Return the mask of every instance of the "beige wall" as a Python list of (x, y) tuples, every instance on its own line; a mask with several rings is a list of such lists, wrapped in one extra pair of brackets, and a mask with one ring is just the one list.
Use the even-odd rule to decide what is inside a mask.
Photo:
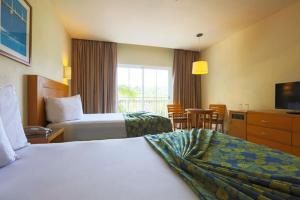
[(235, 109), (239, 108), (239, 104), (250, 104), (250, 109), (274, 109), (275, 99), (275, 83), (293, 81), (300, 81), (300, 2), (297, 3), (235, 34), (203, 51), (203, 58), (209, 61), (209, 74), (203, 76), (202, 89), (203, 92), (202, 97), (203, 106), (207, 106), (211, 103), (226, 103), (229, 109)]
[(70, 56), (71, 41), (69, 36), (56, 16), (50, 0), (27, 0), (31, 5), (33, 10), (32, 29), (32, 64), (30, 68), (17, 62), (2, 56), (0, 56), (0, 86), (10, 83), (15, 85), (19, 101), (24, 123), (26, 123), (27, 115), (27, 96), (26, 81), (23, 74), (37, 74), (59, 81), (63, 81), (63, 63), (68, 64)]
[(173, 49), (154, 47), (136, 45), (122, 44), (118, 44), (118, 64), (133, 64), (137, 65), (156, 66), (161, 66), (172, 67), (173, 65)]

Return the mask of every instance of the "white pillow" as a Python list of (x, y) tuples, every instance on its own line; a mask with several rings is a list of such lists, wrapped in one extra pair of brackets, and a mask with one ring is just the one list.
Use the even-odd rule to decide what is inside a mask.
[(45, 99), (46, 103), (46, 107), (47, 119), (49, 122), (56, 123), (62, 122), (66, 121), (77, 120), (81, 119), (83, 116), (82, 104), (81, 100), (80, 95), (76, 95), (76, 96), (61, 98), (47, 98)]
[(9, 164), (14, 161), (15, 161), (16, 157), (16, 155), (12, 147), (4, 129), (3, 124), (1, 118), (0, 119), (0, 168)]
[(22, 123), (20, 113), (17, 97), (15, 91), (14, 86), (11, 85), (7, 85), (1, 88), (0, 89), (0, 115), (2, 119), (4, 129), (6, 133), (11, 145), (14, 150), (17, 150), (27, 145), (27, 139), (24, 132)]

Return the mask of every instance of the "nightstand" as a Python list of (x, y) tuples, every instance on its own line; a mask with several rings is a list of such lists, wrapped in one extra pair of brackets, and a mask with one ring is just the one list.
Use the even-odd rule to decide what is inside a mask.
[(64, 142), (64, 128), (59, 128), (61, 129), (53, 129), (53, 132), (47, 135), (33, 135), (27, 136), (28, 142), (32, 144), (38, 144), (55, 143), (60, 143)]

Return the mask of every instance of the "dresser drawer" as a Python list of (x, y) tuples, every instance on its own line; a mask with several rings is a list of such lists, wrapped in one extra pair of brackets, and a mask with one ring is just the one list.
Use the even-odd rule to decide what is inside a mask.
[(294, 146), (300, 147), (300, 133), (293, 133), (292, 140), (293, 147)]
[(270, 141), (271, 140), (262, 139), (254, 136), (248, 135), (247, 136), (247, 140), (254, 143), (266, 146), (271, 148), (280, 150), (288, 153), (292, 153), (292, 147), (287, 145), (282, 144)]
[(247, 119), (249, 124), (258, 125), (260, 126), (272, 128), (286, 130), (291, 131), (292, 129), (292, 118), (290, 117), (279, 114), (258, 113), (253, 112), (249, 112), (247, 116)]
[(293, 132), (297, 132), (300, 133), (300, 118), (294, 118), (293, 121)]
[(292, 154), (296, 155), (296, 156), (300, 157), (300, 148), (294, 147), (292, 149)]
[(237, 124), (231, 124), (230, 127), (229, 131), (229, 135), (243, 139), (246, 139), (246, 129), (245, 125)]
[(291, 145), (292, 141), (292, 133), (290, 132), (280, 130), (276, 129), (266, 128), (258, 126), (250, 125), (248, 125), (247, 128), (247, 136), (253, 136), (268, 140), (275, 142), (277, 142), (282, 144)]

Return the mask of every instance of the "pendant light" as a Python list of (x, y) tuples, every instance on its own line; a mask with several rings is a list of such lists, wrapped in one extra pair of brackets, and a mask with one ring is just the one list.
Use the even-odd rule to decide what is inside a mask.
[[(200, 60), (198, 61), (193, 62), (192, 73), (192, 74), (197, 75), (209, 74), (208, 73), (208, 65), (207, 61)], [(204, 36), (203, 35), (203, 33), (200, 33), (195, 36), (198, 38), (199, 38), (199, 55), (200, 53), (200, 37)]]

